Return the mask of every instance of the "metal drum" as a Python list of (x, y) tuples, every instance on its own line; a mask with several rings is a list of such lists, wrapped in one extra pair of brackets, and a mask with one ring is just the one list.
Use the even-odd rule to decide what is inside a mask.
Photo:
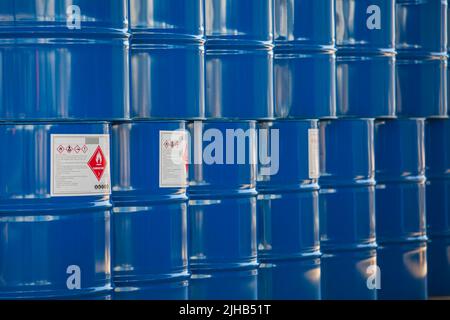
[(130, 13), (132, 38), (131, 47), (131, 117), (135, 119), (198, 119), (204, 117), (204, 39), (203, 4), (201, 0), (188, 1), (180, 0), (130, 0)]
[(188, 262), (187, 257), (187, 167), (188, 137), (183, 121), (152, 122), (146, 121), (115, 123), (112, 130), (112, 163), (114, 170), (112, 175), (113, 195), (113, 275), (116, 299), (187, 299)]
[(273, 38), (273, 27), (272, 22), (273, 4), (273, 0), (205, 0), (205, 35), (210, 44), (219, 45), (228, 45), (233, 43), (251, 45), (271, 45)]
[[(322, 118), (335, 116), (336, 110), (335, 53), (334, 0), (317, 1), (313, 0), (274, 0), (274, 33), (275, 53), (274, 57), (275, 117), (280, 118)], [(317, 19), (320, 15), (321, 19)]]
[(376, 288), (378, 284), (376, 270), (375, 213), (374, 147), (374, 122), (370, 119), (340, 119), (320, 121), (320, 188), (319, 205), (321, 250), (324, 254), (322, 258), (322, 295), (324, 299), (376, 299)]
[(205, 4), (206, 16), (206, 85), (205, 112), (206, 118), (244, 120), (268, 119), (273, 118), (273, 80), (272, 21), (272, 0), (206, 0)]
[(129, 0), (130, 8), (130, 27), (134, 36), (142, 37), (146, 37), (154, 39), (160, 38), (165, 40), (173, 38), (175, 40), (193, 40), (202, 41), (204, 34), (204, 23), (203, 0), (193, 0), (189, 1), (181, 0)]
[(0, 155), (0, 299), (101, 299), (108, 298), (112, 289), (110, 263), (110, 195), (109, 130), (106, 123), (73, 123), (69, 124), (44, 122), (38, 123), (0, 123), (0, 140), (3, 150)]
[(407, 117), (447, 117), (447, 0), (397, 0), (396, 11), (396, 48), (398, 52), (397, 61), (397, 88), (397, 115)]
[(337, 116), (356, 117), (364, 118), (393, 117), (395, 113), (395, 55), (394, 32), (395, 23), (394, 16), (395, 0), (336, 0), (336, 31), (337, 59)]
[(188, 214), (189, 228), (189, 258), (192, 275), (190, 286), (190, 299), (257, 299), (257, 261), (256, 226), (256, 134), (254, 121), (226, 122), (206, 121), (189, 124), (192, 142), (191, 148), (190, 183), (188, 190), (189, 200)]
[(450, 296), (450, 119), (439, 119), (437, 120), (427, 120), (425, 128), (426, 154), (426, 168), (427, 184), (426, 188), (427, 206), (427, 230), (430, 241), (428, 247), (428, 276), (429, 294), (431, 297), (436, 296)]
[(114, 120), (127, 118), (129, 114), (129, 88), (127, 0), (76, 0), (72, 1), (58, 0), (51, 1), (41, 0), (11, 0), (0, 3), (2, 15), (0, 23), (0, 119), (9, 120)]
[(258, 193), (258, 256), (261, 263), (258, 281), (259, 299), (265, 300), (280, 299), (320, 299), (321, 295), (320, 286), (320, 264), (318, 208), (319, 190), (318, 180), (319, 174), (319, 162), (318, 125), (316, 120), (280, 121), (273, 122), (260, 122), (259, 127), (259, 143), (260, 156), (257, 187)]
[(376, 191), (376, 222), (377, 240), (379, 247), (377, 260), (381, 271), (381, 288), (378, 292), (378, 299), (427, 299), (427, 263), (426, 254), (427, 244), (425, 214), (425, 164), (424, 119), (396, 119), (394, 120), (378, 121), (375, 125), (375, 157), (377, 186)]

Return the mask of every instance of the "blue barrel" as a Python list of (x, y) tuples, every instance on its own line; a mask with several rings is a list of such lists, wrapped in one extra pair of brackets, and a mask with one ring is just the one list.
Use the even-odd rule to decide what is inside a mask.
[(337, 115), (344, 117), (376, 118), (381, 117), (393, 117), (395, 113), (395, 45), (394, 41), (395, 15), (395, 0), (336, 0), (336, 31), (337, 59)]
[(187, 299), (188, 262), (187, 257), (187, 168), (188, 136), (185, 130), (185, 123), (181, 121), (152, 122), (146, 121), (115, 123), (112, 130), (112, 162), (114, 170), (112, 176), (113, 198), (113, 275), (116, 299)]
[(407, 52), (411, 54), (428, 55), (441, 55), (447, 51), (447, 0), (396, 0), (396, 47), (399, 52)]
[(127, 118), (129, 114), (129, 88), (127, 0), (77, 0), (71, 1), (57, 0), (53, 1), (39, 0), (12, 0), (1, 2), (0, 9), (2, 16), (0, 24), (0, 99), (0, 119), (9, 120), (115, 120)]
[(204, 35), (204, 23), (203, 0), (192, 0), (188, 1), (182, 0), (129, 0), (130, 6), (130, 27), (134, 36), (156, 39), (160, 38), (165, 40), (173, 38), (175, 40), (202, 40)]
[(320, 121), (320, 175), (319, 183), (321, 188), (319, 197), (320, 243), (323, 254), (322, 261), (322, 295), (324, 299), (376, 299), (376, 275), (373, 270), (376, 266), (375, 217), (374, 145), (374, 122), (370, 119), (341, 119)]
[(397, 97), (397, 115), (407, 117), (447, 117), (447, 111), (447, 4), (447, 0), (397, 0), (396, 11), (396, 48), (398, 52), (396, 69), (397, 77), (396, 83)]
[(0, 299), (107, 299), (111, 293), (110, 244), (110, 210), (109, 129), (107, 124), (90, 122), (65, 124), (56, 122), (52, 123), (38, 123), (0, 123), (0, 142), (4, 149), (0, 155)]
[(273, 91), (272, 8), (273, 4), (272, 0), (205, 0), (205, 6), (206, 24), (205, 28), (206, 40), (206, 82), (205, 115), (207, 119), (240, 120), (272, 119), (274, 114), (273, 107)]
[(189, 123), (192, 141), (188, 195), (189, 195), (188, 219), (189, 229), (189, 259), (192, 275), (189, 291), (191, 299), (257, 299), (257, 260), (256, 225), (256, 134), (254, 121), (227, 122), (212, 121)]
[(334, 0), (274, 0), (274, 41), (276, 45), (284, 45), (293, 47), (298, 46), (305, 49), (310, 49), (314, 50), (321, 49), (327, 50), (334, 49), (335, 43), (335, 30), (334, 17), (335, 13), (334, 4)]
[(235, 44), (258, 45), (271, 45), (273, 38), (273, 0), (205, 0), (205, 34), (208, 41), (212, 44), (219, 45), (237, 43)]
[[(275, 0), (274, 19), (274, 54), (274, 78), (275, 118), (319, 118), (334, 117), (336, 112), (336, 81), (335, 64), (336, 60), (335, 53), (334, 0), (319, 1), (313, 0), (296, 0), (292, 1), (280, 0)], [(323, 18), (317, 19), (318, 15)]]
[(240, 47), (217, 47), (209, 46), (207, 41), (206, 50), (206, 96), (205, 101), (206, 117), (210, 119), (230, 119), (237, 120), (268, 119), (273, 118), (273, 54), (272, 50), (265, 47), (260, 48)]
[(319, 207), (319, 187), (318, 183), (319, 171), (319, 156), (318, 125), (316, 120), (280, 121), (273, 122), (260, 122), (259, 127), (259, 165), (257, 186), (258, 194), (258, 224), (258, 257), (261, 264), (259, 271), (258, 286), (259, 293), (258, 298), (263, 300), (284, 299), (294, 300), (301, 299), (320, 299), (321, 295), (320, 286), (320, 260), (318, 211)]
[(426, 157), (426, 168), (427, 184), (426, 188), (427, 206), (427, 231), (430, 239), (428, 248), (428, 268), (429, 294), (431, 297), (436, 296), (450, 296), (450, 183), (450, 119), (437, 119), (435, 120), (427, 120), (425, 129)]
[(381, 288), (378, 293), (378, 299), (427, 299), (427, 263), (426, 254), (427, 244), (425, 214), (426, 205), (425, 200), (425, 162), (424, 119), (396, 119), (394, 120), (378, 121), (375, 125), (375, 156), (377, 185), (376, 190), (376, 221), (377, 241), (379, 245), (378, 256), (378, 264), (381, 270)]
[(204, 117), (205, 108), (204, 99), (204, 38), (203, 5), (201, 0), (190, 1), (178, 0), (130, 0), (130, 14), (132, 39), (131, 46), (131, 118), (136, 119), (200, 119)]

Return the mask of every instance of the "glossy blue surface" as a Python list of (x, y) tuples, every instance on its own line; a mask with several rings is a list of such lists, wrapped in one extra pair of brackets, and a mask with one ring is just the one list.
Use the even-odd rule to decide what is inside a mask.
[(396, 109), (395, 102), (395, 56), (392, 54), (386, 54), (362, 55), (355, 51), (343, 54), (338, 48), (336, 65), (337, 99), (336, 113), (338, 117), (355, 117), (359, 118), (370, 117), (391, 117), (395, 116)]
[[(13, 0), (0, 3), (0, 88), (0, 120), (115, 120), (127, 118), (129, 114), (129, 83), (127, 17), (127, 2), (123, 0), (81, 0), (69, 1), (57, 0), (49, 2), (44, 0)], [(78, 6), (81, 11), (79, 28), (68, 27), (66, 10), (71, 5)]]
[(185, 125), (182, 121), (158, 122), (135, 121), (113, 125), (112, 148), (112, 163), (114, 170), (112, 176), (114, 212), (113, 219), (113, 277), (116, 288), (115, 298), (120, 299), (176, 299), (185, 297), (187, 290), (183, 284), (189, 276), (187, 265), (187, 205), (186, 186), (165, 188), (160, 186), (160, 131), (184, 131)]
[(449, 273), (450, 265), (450, 237), (433, 237), (428, 244), (428, 292), (430, 297), (448, 297), (450, 290), (450, 271)]
[(289, 260), (278, 260), (272, 263), (262, 263), (258, 271), (258, 300), (321, 300), (321, 292), (320, 281), (321, 277), (320, 262), (320, 258), (313, 258), (311, 259)]
[(447, 51), (447, 0), (396, 0), (396, 48), (400, 54), (427, 55), (436, 54), (439, 55), (445, 55)]
[(424, 119), (395, 119), (393, 120), (377, 121), (375, 127), (375, 155), (377, 187), (376, 192), (376, 221), (377, 241), (381, 246), (378, 252), (378, 261), (381, 269), (382, 279), (381, 289), (378, 295), (380, 299), (427, 299), (426, 277), (427, 273), (426, 244), (426, 229), (425, 214), (426, 210), (425, 193), (425, 166)]
[[(264, 122), (259, 123), (259, 138), (260, 160), (257, 185), (258, 195), (257, 219), (258, 231), (258, 259), (263, 264), (259, 271), (258, 284), (260, 299), (320, 299), (320, 266), (319, 259), (318, 190), (317, 175), (311, 176), (309, 166), (314, 148), (308, 144), (310, 131), (318, 128), (317, 121), (311, 120), (302, 121), (286, 121)], [(263, 172), (270, 167), (264, 164), (264, 156), (272, 156), (272, 172)], [(318, 148), (314, 157), (318, 160)], [(278, 135), (278, 141), (271, 140)], [(278, 171), (275, 162), (279, 163)]]
[[(64, 124), (55, 122), (36, 124), (6, 123), (0, 124), (0, 141), (4, 149), (9, 151), (0, 153), (0, 280), (0, 299), (41, 299), (45, 298), (64, 299), (73, 299), (106, 298), (111, 290), (110, 249), (110, 210), (111, 206), (109, 195), (77, 197), (51, 197), (50, 192), (51, 167), (50, 162), (51, 143), (50, 138), (52, 134), (109, 134), (109, 129), (105, 123)], [(70, 266), (77, 266), (81, 269), (80, 289), (68, 289), (67, 285), (73, 272)]]
[(266, 45), (271, 43), (273, 39), (273, 19), (272, 15), (273, 11), (273, 0), (205, 0), (205, 32), (208, 43), (213, 44), (227, 44)]
[(275, 118), (304, 118), (304, 119), (333, 117), (336, 113), (336, 57), (333, 50), (319, 52), (315, 52), (283, 50), (283, 47), (275, 47), (274, 64), (274, 71)]
[(130, 28), (134, 37), (153, 39), (202, 40), (204, 32), (204, 23), (203, 0), (198, 0), (130, 0)]
[[(4, 37), (7, 34), (32, 34), (41, 33), (64, 34), (68, 36), (77, 35), (96, 34), (100, 36), (105, 34), (123, 37), (127, 31), (128, 27), (128, 0), (74, 0), (70, 1), (62, 0), (8, 0), (0, 2), (0, 37)], [(80, 10), (80, 29), (74, 28), (68, 28), (68, 23), (73, 21), (70, 15), (76, 13), (71, 6), (78, 6)]]
[(388, 243), (380, 244), (377, 254), (377, 262), (381, 272), (381, 288), (378, 292), (378, 300), (425, 300), (428, 298), (427, 289), (427, 245), (426, 241), (416, 241), (418, 242), (398, 243)]
[(174, 42), (160, 43), (152, 43), (149, 39), (139, 40), (135, 39), (132, 43), (131, 50), (131, 118), (174, 119), (195, 119), (204, 117), (204, 49), (203, 45), (194, 43), (178, 43)]
[(368, 288), (367, 283), (368, 277), (372, 275), (371, 271), (371, 267), (377, 264), (377, 257), (375, 249), (371, 250), (367, 249), (366, 250), (344, 251), (324, 254), (321, 260), (322, 292), (322, 299), (327, 300), (377, 300), (377, 290)]
[(361, 53), (394, 52), (395, 42), (394, 44), (395, 30), (395, 0), (336, 0), (336, 43), (338, 50), (345, 51), (355, 51)]
[(321, 176), (319, 180), (320, 189), (319, 202), (320, 240), (321, 250), (324, 254), (322, 261), (322, 294), (324, 299), (376, 299), (376, 291), (368, 288), (366, 284), (369, 275), (366, 271), (369, 266), (375, 264), (376, 260), (375, 247), (375, 191), (374, 168), (374, 121), (369, 119), (342, 119), (338, 120), (320, 121), (320, 166)]
[(185, 281), (171, 282), (161, 282), (151, 283), (145, 286), (135, 287), (131, 286), (127, 287), (116, 287), (113, 297), (114, 300), (189, 300), (188, 282), (186, 279)]
[[(230, 196), (249, 195), (255, 195), (257, 154), (256, 127), (255, 121), (215, 121), (210, 120), (201, 122), (190, 122), (188, 126), (191, 137), (191, 150), (189, 172), (189, 196), (194, 199), (226, 198)], [(234, 150), (233, 154), (227, 154), (227, 148)], [(227, 139), (227, 129), (230, 133)], [(238, 150), (241, 145), (242, 149)], [(226, 144), (227, 140), (230, 144)], [(243, 142), (242, 146), (239, 142)]]
[(430, 237), (428, 256), (429, 274), (428, 278), (429, 284), (429, 296), (446, 296), (450, 295), (450, 187), (450, 119), (437, 119), (435, 120), (427, 120), (425, 132), (426, 142), (426, 174), (428, 179), (426, 188), (427, 206), (427, 228), (429, 239)]
[[(190, 181), (188, 192), (190, 200), (188, 209), (189, 227), (189, 259), (193, 277), (190, 286), (190, 299), (212, 299), (220, 297), (230, 299), (252, 299), (257, 297), (256, 276), (257, 261), (256, 228), (256, 135), (254, 121), (228, 122), (207, 121), (189, 124), (192, 139), (191, 152)], [(239, 139), (234, 138), (226, 143), (227, 130), (242, 130), (241, 140), (245, 149), (238, 150)], [(211, 160), (207, 155), (217, 156)], [(203, 155), (202, 159), (195, 156), (199, 154)], [(220, 141), (223, 137), (223, 147)], [(229, 143), (234, 140), (234, 146)], [(230, 154), (233, 148), (234, 155)], [(248, 137), (244, 136), (247, 131)]]
[(254, 300), (258, 299), (258, 269), (251, 269), (249, 270), (215, 271), (204, 270), (199, 273), (195, 273), (190, 281), (189, 290), (189, 300)]
[(257, 49), (253, 48), (223, 47), (210, 47), (207, 42), (206, 51), (206, 92), (205, 105), (207, 118), (237, 119), (244, 120), (269, 119), (273, 117), (273, 53), (271, 49), (265, 48), (261, 48)]
[(280, 46), (297, 47), (303, 49), (317, 50), (320, 49), (333, 49), (335, 42), (335, 15), (334, 0), (274, 0), (274, 41), (276, 46)]
[(396, 63), (396, 97), (397, 115), (403, 117), (446, 117), (448, 112), (447, 71), (447, 59), (440, 57), (399, 57)]

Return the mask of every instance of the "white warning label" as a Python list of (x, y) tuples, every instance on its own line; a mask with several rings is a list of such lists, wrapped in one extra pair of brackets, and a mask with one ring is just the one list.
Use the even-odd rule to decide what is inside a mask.
[(319, 130), (317, 129), (309, 129), (308, 132), (308, 142), (309, 164), (309, 175), (310, 179), (315, 179), (319, 178), (320, 173), (319, 172)]
[(51, 137), (51, 197), (66, 196), (83, 196), (111, 194), (110, 179), (109, 135), (94, 135), (90, 134), (82, 135), (60, 134), (53, 134)]
[(159, 135), (160, 141), (159, 181), (160, 188), (165, 188), (186, 187), (187, 185), (188, 152), (187, 147), (187, 134), (185, 131), (178, 130), (174, 131), (160, 131)]

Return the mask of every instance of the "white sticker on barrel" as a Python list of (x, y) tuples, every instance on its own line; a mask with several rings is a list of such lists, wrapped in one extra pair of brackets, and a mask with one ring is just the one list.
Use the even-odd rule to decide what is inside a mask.
[(110, 158), (109, 135), (103, 135), (87, 134), (83, 135), (61, 134), (51, 134), (51, 197), (67, 197), (80, 196), (103, 195), (111, 193), (110, 182)]
[(159, 168), (159, 184), (161, 188), (170, 188), (187, 187), (188, 152), (187, 147), (187, 135), (186, 131), (177, 130), (175, 131), (160, 131), (159, 135), (160, 141), (159, 151), (160, 155)]
[(310, 179), (315, 179), (319, 178), (319, 130), (317, 129), (309, 129), (308, 132), (308, 138), (309, 168), (309, 175)]

